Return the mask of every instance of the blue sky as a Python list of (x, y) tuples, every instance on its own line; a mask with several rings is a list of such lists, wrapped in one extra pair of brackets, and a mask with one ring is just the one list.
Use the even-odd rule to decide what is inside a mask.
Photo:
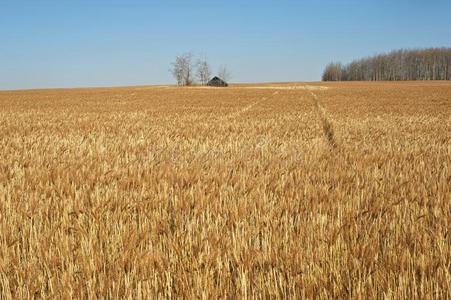
[(174, 83), (168, 68), (176, 55), (188, 51), (207, 57), (215, 72), (220, 65), (227, 65), (234, 82), (291, 81), (319, 81), (323, 66), (331, 61), (347, 62), (353, 59), (399, 48), (451, 46), (451, 1), (432, 0), (428, 1), (404, 0), (394, 1), (312, 1), (178, 1), (56, 0), (0, 0), (0, 89), (97, 86), (119, 86)]

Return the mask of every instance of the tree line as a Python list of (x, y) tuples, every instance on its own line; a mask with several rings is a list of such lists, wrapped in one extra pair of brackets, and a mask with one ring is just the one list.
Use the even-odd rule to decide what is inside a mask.
[(451, 48), (428, 48), (426, 49), (418, 49), (408, 50), (402, 49), (361, 59), (355, 60), (348, 64), (344, 65), (340, 63), (330, 63), (325, 68), (322, 77), (322, 81), (378, 81), (382, 80), (387, 81), (410, 80), (451, 80)]
[[(211, 67), (209, 63), (205, 57), (195, 59), (193, 54), (190, 52), (176, 56), (175, 62), (171, 63), (170, 71), (179, 86), (188, 86), (193, 85), (198, 83), (202, 85), (206, 85), (211, 78), (212, 74)], [(223, 65), (219, 67), (218, 73), (218, 77), (219, 77), (226, 82), (230, 80), (231, 76), (226, 66)]]

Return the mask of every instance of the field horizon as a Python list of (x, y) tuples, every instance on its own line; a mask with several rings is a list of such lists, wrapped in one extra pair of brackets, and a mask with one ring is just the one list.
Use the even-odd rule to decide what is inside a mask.
[(250, 86), (301, 86), (305, 85), (324, 86), (332, 87), (336, 85), (344, 85), (375, 84), (398, 84), (402, 85), (411, 84), (417, 85), (426, 84), (432, 85), (437, 84), (446, 84), (450, 82), (449, 80), (414, 80), (384, 81), (380, 80), (376, 81), (365, 81), (360, 81), (272, 81), (264, 82), (229, 82), (230, 86), (226, 87), (210, 87), (199, 84), (194, 84), (190, 86), (179, 86), (173, 83), (161, 84), (134, 85), (88, 86), (76, 86), (54, 87), (25, 88), (13, 89), (0, 89), (0, 93), (3, 92), (49, 91), (72, 90), (119, 89), (148, 88), (177, 88), (181, 89), (186, 88), (204, 88), (208, 89), (231, 88), (236, 88)]

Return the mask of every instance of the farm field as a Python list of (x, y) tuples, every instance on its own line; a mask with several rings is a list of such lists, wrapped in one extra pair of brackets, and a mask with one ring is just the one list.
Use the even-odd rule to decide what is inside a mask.
[(396, 82), (296, 83), (233, 86), (229, 88), (205, 88), (149, 87), (9, 91), (0, 92), (0, 298), (161, 298), (344, 298), (451, 299), (451, 82)]

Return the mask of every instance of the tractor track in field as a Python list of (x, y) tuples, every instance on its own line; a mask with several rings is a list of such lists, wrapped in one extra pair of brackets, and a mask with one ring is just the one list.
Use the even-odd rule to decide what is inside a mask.
[(271, 99), (274, 96), (279, 94), (278, 91), (276, 91), (269, 96), (265, 96), (258, 100), (248, 105), (241, 109), (224, 116), (225, 117), (220, 118), (219, 121), (229, 121), (237, 118), (243, 114), (250, 110), (257, 105), (262, 103), (267, 100)]
[(313, 99), (313, 103), (318, 114), (319, 115), (323, 131), (324, 136), (330, 147), (334, 149), (338, 147), (337, 141), (334, 130), (334, 127), (330, 117), (324, 107), (319, 100), (318, 96), (312, 91), (310, 91), (310, 93)]

